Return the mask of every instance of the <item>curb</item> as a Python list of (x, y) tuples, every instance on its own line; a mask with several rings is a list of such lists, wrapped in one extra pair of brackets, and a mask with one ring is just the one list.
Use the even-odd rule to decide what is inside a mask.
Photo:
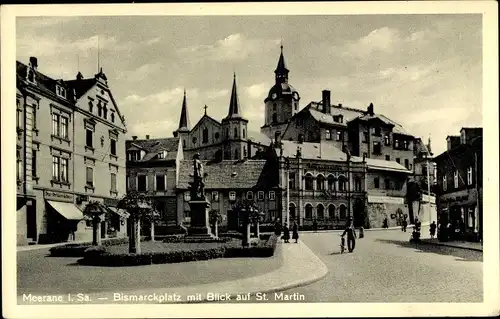
[[(381, 228), (368, 228), (370, 229), (363, 228), (363, 231), (367, 232), (368, 231), (377, 231), (396, 230), (401, 230), (401, 226), (395, 226), (397, 227)], [(305, 231), (299, 231), (299, 233), (319, 233), (338, 232), (342, 232), (345, 230), (341, 229), (330, 229), (332, 230), (327, 230), (309, 231), (311, 230)], [(406, 230), (413, 229), (414, 225), (408, 225)], [(427, 227), (431, 224), (422, 224), (421, 227)], [(356, 227), (356, 230), (359, 231), (359, 227)]]
[(483, 248), (467, 247), (457, 245), (440, 243), (441, 242), (434, 242), (422, 241), (419, 243), (426, 245), (434, 245), (439, 246), (456, 248), (461, 249), (471, 250), (481, 252), (483, 252)]

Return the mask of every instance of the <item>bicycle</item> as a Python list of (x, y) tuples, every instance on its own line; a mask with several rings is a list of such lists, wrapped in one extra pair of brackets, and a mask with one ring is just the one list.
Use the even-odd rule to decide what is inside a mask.
[(341, 237), (340, 251), (342, 255), (344, 252), (346, 247), (345, 246), (345, 237), (341, 235), (340, 237)]

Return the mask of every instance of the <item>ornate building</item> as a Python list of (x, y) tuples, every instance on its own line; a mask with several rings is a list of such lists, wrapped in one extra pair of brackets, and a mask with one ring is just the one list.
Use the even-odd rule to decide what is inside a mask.
[[(117, 199), (125, 195), (125, 139), (126, 127), (122, 116), (110, 90), (107, 79), (102, 70), (93, 77), (85, 79), (79, 71), (75, 80), (55, 80), (38, 71), (38, 59), (31, 57), (29, 65), (16, 62), (17, 78), (17, 190), (18, 196), (17, 209), (18, 244), (66, 241), (74, 238), (70, 234), (74, 232), (76, 240), (86, 240), (91, 238), (91, 222), (84, 220), (82, 210), (89, 201), (98, 201), (110, 207), (116, 206)], [(103, 222), (101, 228), (103, 237), (123, 235), (126, 231), (124, 216), (117, 210), (111, 222)]]

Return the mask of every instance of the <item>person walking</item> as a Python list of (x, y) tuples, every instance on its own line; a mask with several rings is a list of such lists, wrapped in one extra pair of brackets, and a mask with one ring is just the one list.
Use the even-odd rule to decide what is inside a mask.
[(431, 239), (433, 239), (435, 235), (437, 226), (436, 225), (435, 221), (433, 221), (430, 226), (430, 231)]
[(383, 228), (388, 228), (388, 220), (386, 216), (383, 222)]
[(347, 241), (348, 251), (351, 252), (354, 250), (355, 246), (356, 233), (355, 230), (352, 217), (350, 217), (348, 222), (346, 224), (345, 230), (341, 236), (344, 237), (347, 233)]
[(298, 231), (298, 226), (296, 221), (295, 221), (292, 229), (293, 229), (292, 239), (296, 240), (295, 241), (295, 243), (298, 243), (299, 236)]
[(285, 223), (283, 229), (283, 238), (285, 243), (289, 243), (290, 236), (289, 229), (287, 225), (287, 223)]
[(279, 237), (281, 234), (281, 225), (279, 219), (276, 219), (274, 227), (274, 231), (275, 235)]
[(314, 219), (313, 224), (313, 231), (316, 232), (317, 232), (318, 228), (318, 224), (316, 220), (317, 219)]
[(408, 225), (406, 218), (404, 218), (402, 228), (402, 229), (405, 233), (407, 229), (407, 223)]

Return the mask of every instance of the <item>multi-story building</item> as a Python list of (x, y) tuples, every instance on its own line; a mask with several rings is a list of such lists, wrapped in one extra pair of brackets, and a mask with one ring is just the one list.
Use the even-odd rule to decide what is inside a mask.
[[(76, 80), (65, 81), (53, 79), (38, 71), (38, 59), (31, 57), (29, 66), (17, 61), (17, 131), (18, 135), (17, 152), (17, 162), (18, 209), (17, 213), (18, 243), (65, 241), (69, 239), (82, 240), (91, 238), (91, 222), (84, 219), (82, 211), (88, 201), (98, 201), (110, 207), (116, 206), (117, 200), (125, 194), (125, 138), (126, 126), (107, 83), (106, 77), (102, 70), (92, 78), (84, 79), (79, 71)], [(118, 236), (124, 233), (125, 216), (115, 209), (116, 213), (110, 221), (101, 223), (101, 236)]]
[(437, 185), (436, 190), (439, 221), (444, 225), (451, 224), (453, 229), (462, 234), (466, 240), (478, 240), (482, 238), (482, 128), (462, 128), (460, 132), (460, 136), (447, 136), (447, 150), (434, 158), (437, 165)]

